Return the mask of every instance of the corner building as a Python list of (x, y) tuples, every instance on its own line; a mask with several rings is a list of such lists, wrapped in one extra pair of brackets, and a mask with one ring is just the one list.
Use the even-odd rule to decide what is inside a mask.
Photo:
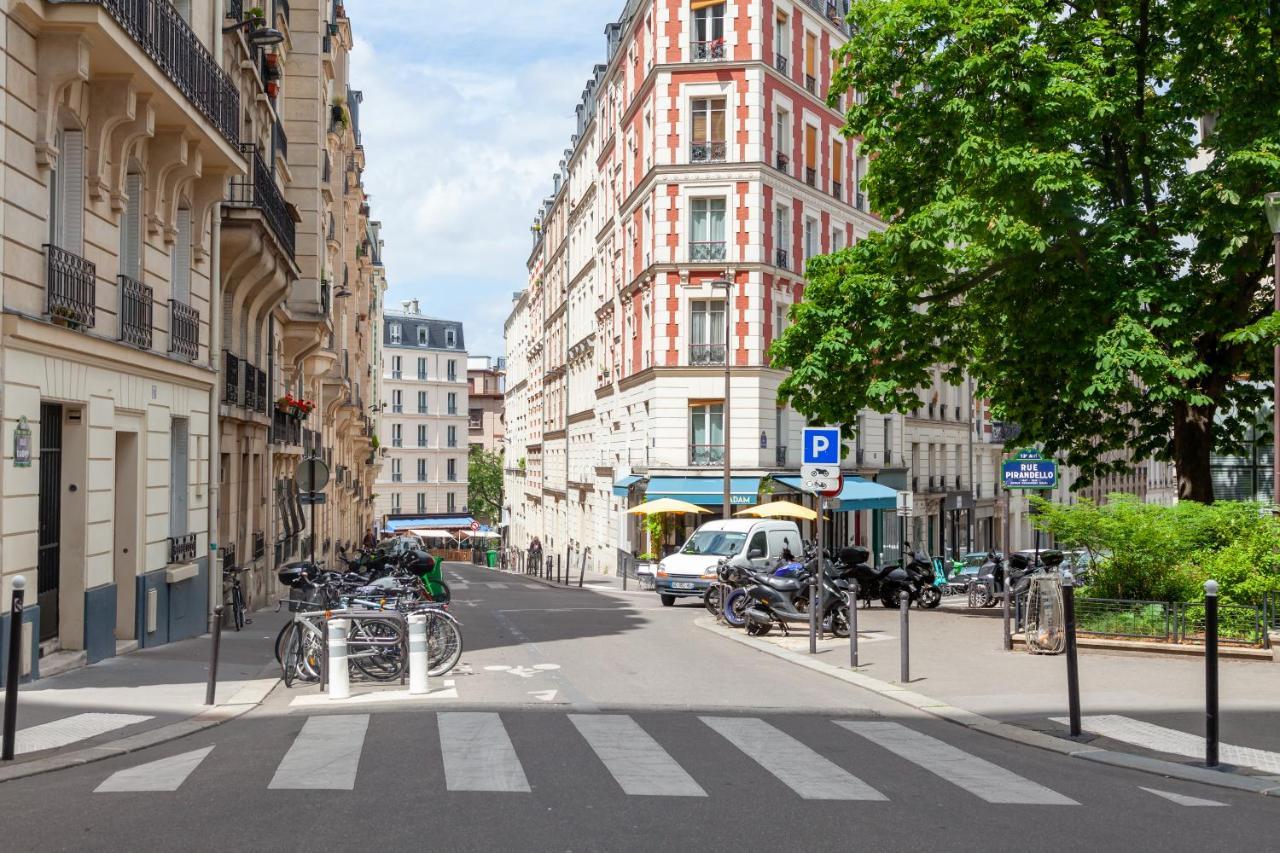
[[(868, 164), (856, 141), (840, 135), (844, 113), (825, 104), (833, 67), (830, 53), (847, 39), (846, 2), (763, 0), (633, 0), (606, 30), (607, 62), (595, 67), (577, 108), (578, 124), (545, 202), (534, 218), (528, 288), (516, 295), (508, 322), (506, 497), (512, 544), (523, 548), (534, 535), (553, 553), (590, 551), (586, 559), (604, 571), (644, 547), (638, 524), (624, 512), (640, 501), (675, 496), (717, 511), (721, 504), (721, 468), (729, 429), (734, 506), (754, 505), (766, 476), (777, 494), (796, 491), (803, 418), (777, 401), (783, 372), (769, 365), (768, 348), (786, 327), (790, 308), (803, 298), (807, 259), (849, 246), (883, 224), (868, 208), (862, 181)], [(971, 396), (951, 386), (941, 390), (957, 403), (944, 430), (966, 457), (949, 461), (946, 491), (917, 505), (918, 529), (940, 547), (944, 529), (961, 528), (966, 545), (979, 545), (976, 530), (997, 538), (996, 525), (976, 525), (973, 480), (993, 473), (1000, 451)], [(896, 490), (910, 490), (912, 440), (919, 418), (854, 412), (859, 436), (844, 465), (851, 482), (878, 480)], [(834, 518), (834, 541), (863, 543), (885, 560), (898, 558), (899, 524), (884, 503), (857, 499), (852, 488)], [(731, 414), (725, 425), (724, 360), (732, 360)], [(965, 507), (963, 522), (943, 524), (946, 508)], [(921, 389), (922, 402), (937, 397), (940, 389)]]

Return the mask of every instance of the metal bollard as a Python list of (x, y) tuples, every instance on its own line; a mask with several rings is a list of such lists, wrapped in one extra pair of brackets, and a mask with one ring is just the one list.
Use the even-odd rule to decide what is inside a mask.
[(557, 584), (560, 583), (561, 577), (561, 564), (560, 555), (556, 553), (555, 574), (555, 581)]
[(1006, 583), (1002, 582), (1001, 596), (1002, 600), (1003, 636), (1003, 646), (1004, 650), (1009, 651), (1013, 649), (1010, 621), (1009, 589)]
[(1081, 733), (1081, 718), (1076, 633), (1076, 622), (1074, 600), (1074, 579), (1070, 571), (1065, 573), (1062, 585), (1067, 665), (1069, 716), (1071, 737), (1079, 737)]
[(12, 603), (10, 617), (10, 629), (6, 672), (3, 726), (3, 743), (0, 749), (0, 759), (7, 761), (13, 760), (15, 752), (18, 685), (21, 675), (22, 632), (24, 591), (26, 582), (24, 577), (20, 575), (13, 579)]
[(347, 642), (350, 620), (346, 619), (331, 619), (328, 623), (328, 655), (329, 699), (345, 699), (350, 697), (350, 679), (348, 663), (348, 646)]
[(409, 694), (420, 695), (429, 693), (429, 661), (427, 631), (427, 614), (418, 613), (408, 616), (409, 654)]
[(854, 580), (847, 595), (849, 612), (848, 620), (850, 636), (850, 653), (851, 667), (855, 669), (859, 666), (858, 655), (858, 647), (857, 624), (858, 617), (857, 610), (857, 584)]
[(1219, 584), (1211, 579), (1204, 584), (1205, 594), (1205, 657), (1206, 713), (1205, 762), (1208, 767), (1217, 767), (1219, 762), (1218, 641), (1218, 602)]
[(900, 635), (901, 639), (900, 646), (901, 653), (900, 676), (900, 681), (905, 684), (910, 682), (909, 620), (910, 594), (903, 590), (900, 594)]
[(215, 699), (222, 624), (222, 618), (223, 608), (221, 604), (214, 607), (210, 620), (210, 632), (212, 636), (211, 661), (206, 690), (205, 705), (211, 706), (215, 705)]

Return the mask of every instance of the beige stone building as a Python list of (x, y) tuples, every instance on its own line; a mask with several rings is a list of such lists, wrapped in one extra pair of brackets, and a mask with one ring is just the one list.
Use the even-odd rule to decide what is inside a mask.
[[(331, 459), (337, 472), (316, 539), (355, 542), (372, 519), (373, 417), (368, 389), (376, 371), (383, 278), (378, 235), (360, 180), (358, 97), (346, 76), (351, 24), (322, 0), (263, 3), (265, 18), (246, 20), (250, 5), (236, 0), (12, 0), (0, 14), (3, 191), (0, 260), (0, 445), (0, 570), (6, 607), (13, 576), (28, 579), (26, 665), (38, 676), (40, 657), (63, 654), (93, 662), (128, 648), (161, 644), (204, 632), (210, 607), (223, 598), (223, 567), (246, 566), (252, 603), (269, 603), (273, 563), (301, 550), (309, 531), (287, 483), (307, 446)], [(288, 393), (318, 404), (304, 422), (276, 416), (276, 401)]]
[(504, 404), (506, 359), (502, 357), (473, 356), (468, 359), (468, 390), (469, 396), (468, 419), (469, 444), (483, 449), (488, 452), (504, 452)]

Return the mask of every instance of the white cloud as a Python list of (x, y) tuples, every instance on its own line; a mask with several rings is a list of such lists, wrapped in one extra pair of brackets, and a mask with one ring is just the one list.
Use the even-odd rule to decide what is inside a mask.
[(469, 351), (496, 355), (502, 352), (502, 328), (512, 293), (525, 287), (525, 263), (532, 244), (528, 228), (541, 199), (551, 192), (551, 177), (574, 130), (574, 109), (593, 65), (604, 58), (603, 26), (622, 9), (605, 10), (600, 0), (543, 0), (504, 9), (456, 0), (346, 0), (357, 42), (352, 57), (351, 84), (365, 93), (359, 120), (368, 163), (364, 181), (372, 199), (373, 216), (383, 222), (389, 283), (388, 304), (417, 297), (425, 312), (464, 321)]

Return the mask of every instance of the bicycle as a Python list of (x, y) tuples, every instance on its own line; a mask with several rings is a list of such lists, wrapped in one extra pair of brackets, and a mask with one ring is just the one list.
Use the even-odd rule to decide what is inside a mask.
[[(398, 622), (358, 615), (351, 619), (347, 658), (363, 674), (376, 681), (391, 681), (401, 676), (406, 662), (403, 654), (404, 634)], [(277, 640), (285, 684), (288, 688), (299, 677), (306, 681), (318, 681), (326, 646), (324, 628), (327, 618), (344, 615), (342, 611), (307, 611), (296, 613), (294, 619), (284, 627)]]
[[(235, 630), (239, 631), (247, 624), (252, 624), (252, 619), (246, 617), (247, 605), (240, 577), (248, 568), (232, 566), (224, 568), (224, 601), (229, 593), (231, 613)], [(228, 588), (228, 578), (230, 583)]]

